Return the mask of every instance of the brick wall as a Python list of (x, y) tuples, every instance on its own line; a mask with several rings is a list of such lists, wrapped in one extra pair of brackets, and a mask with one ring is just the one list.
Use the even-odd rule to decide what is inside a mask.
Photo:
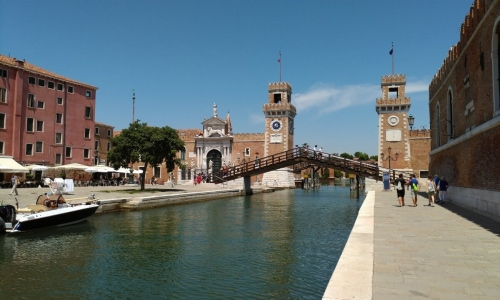
[(429, 157), (430, 145), (431, 139), (429, 130), (414, 130), (410, 132), (410, 150), (411, 156), (410, 163), (413, 170), (417, 177), (420, 175), (421, 171), (429, 171)]
[[(500, 173), (500, 161), (498, 149), (500, 145), (500, 122), (498, 118), (498, 111), (494, 112), (493, 87), (497, 79), (492, 77), (494, 65), (492, 58), (498, 53), (492, 53), (498, 43), (495, 39), (495, 21), (500, 15), (500, 0), (485, 1), (475, 0), (460, 29), (461, 34), (458, 43), (451, 48), (441, 68), (432, 81), (429, 88), (429, 104), (431, 128), (431, 149), (430, 172), (447, 178), (450, 185), (459, 187), (500, 191), (500, 184), (498, 180)], [(452, 114), (449, 113), (449, 100), (450, 96), (452, 100)], [(453, 137), (449, 134), (453, 128)]]

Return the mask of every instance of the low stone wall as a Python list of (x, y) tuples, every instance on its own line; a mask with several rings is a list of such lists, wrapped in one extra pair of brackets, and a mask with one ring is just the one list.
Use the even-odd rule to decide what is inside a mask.
[[(168, 194), (140, 197), (120, 198), (99, 200), (98, 202), (100, 206), (96, 213), (101, 213), (125, 209), (130, 210), (152, 208), (170, 205), (179, 204), (199, 202), (236, 196), (242, 196), (248, 194), (247, 190), (237, 188), (239, 189), (230, 189), (206, 191), (199, 192), (183, 193)], [(269, 189), (256, 188), (251, 190), (253, 194), (257, 193), (268, 192), (271, 190)]]
[(106, 212), (115, 211), (121, 209), (123, 205), (125, 205), (129, 200), (130, 202), (131, 198), (119, 198), (115, 199), (112, 199), (98, 200), (98, 202), (100, 206), (96, 212), (97, 213), (102, 213)]
[(489, 190), (484, 190), (450, 186), (447, 191), (446, 201), (450, 201), (454, 204), (497, 221), (500, 221), (500, 192)]

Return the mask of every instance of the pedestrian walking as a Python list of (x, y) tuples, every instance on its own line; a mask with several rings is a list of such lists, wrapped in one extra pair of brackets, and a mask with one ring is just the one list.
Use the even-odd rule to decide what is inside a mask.
[(438, 196), (439, 186), (440, 179), (438, 175), (436, 174), (433, 179), (435, 184), (436, 189), (435, 194), (435, 203), (439, 203), (440, 200)]
[(406, 182), (403, 177), (403, 174), (399, 174), (399, 178), (396, 179), (394, 183), (396, 187), (398, 201), (399, 203), (399, 207), (401, 207), (405, 205), (404, 202), (405, 190)]
[(445, 203), (449, 202), (447, 199), (447, 193), (448, 183), (445, 179), (444, 175), (440, 180), (439, 187), (439, 193), (440, 203)]
[(419, 185), (417, 178), (416, 180), (415, 174), (411, 174), (410, 176), (410, 180), (408, 186), (408, 187), (411, 191), (411, 195), (413, 203), (413, 206), (416, 207), (417, 205), (417, 195), (419, 188), (418, 183)]
[(436, 190), (436, 186), (435, 182), (431, 176), (429, 174), (427, 181), (427, 189), (428, 199), (429, 203), (428, 206), (434, 207), (435, 198), (434, 200), (434, 198)]
[(8, 194), (11, 195), (12, 195), (14, 192), (16, 196), (18, 195), (17, 186), (19, 182), (18, 179), (17, 175), (13, 174), (11, 178), (12, 189), (10, 193)]

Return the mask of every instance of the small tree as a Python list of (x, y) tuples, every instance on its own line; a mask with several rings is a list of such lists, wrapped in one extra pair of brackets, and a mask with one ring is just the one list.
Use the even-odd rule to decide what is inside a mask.
[[(156, 166), (165, 161), (167, 169), (167, 172), (171, 172), (174, 168), (176, 164), (181, 165), (180, 159), (177, 158), (177, 152), (182, 150), (184, 146), (184, 142), (179, 137), (176, 131), (170, 127), (166, 126), (160, 128), (148, 126), (147, 123), (142, 123), (138, 120), (130, 124), (129, 129), (124, 129), (121, 134), (111, 139), (112, 147), (108, 153), (108, 160), (116, 170), (120, 167), (128, 167), (130, 163), (135, 163), (140, 161), (144, 162), (144, 171), (149, 165)], [(141, 182), (141, 190), (144, 190), (145, 176), (145, 172), (140, 174)]]
[(345, 152), (341, 154), (340, 153), (340, 157), (349, 159), (353, 159), (354, 157), (351, 155)]
[(361, 161), (365, 161), (369, 160), (369, 158), (368, 154), (360, 152), (355, 152), (354, 155), (354, 157), (356, 157)]

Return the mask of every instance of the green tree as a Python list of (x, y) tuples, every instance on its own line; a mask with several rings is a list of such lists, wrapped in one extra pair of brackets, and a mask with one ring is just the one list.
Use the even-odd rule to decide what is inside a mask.
[(340, 157), (349, 159), (353, 159), (354, 157), (351, 155), (345, 152), (341, 154), (340, 153)]
[(368, 154), (360, 152), (355, 152), (354, 155), (354, 157), (356, 157), (361, 161), (365, 161), (369, 160), (369, 158)]
[[(152, 127), (137, 120), (115, 137), (111, 139), (111, 143), (112, 147), (108, 153), (108, 160), (115, 169), (122, 167), (128, 167), (130, 163), (135, 163), (140, 161), (144, 162), (144, 171), (149, 166), (156, 166), (165, 161), (168, 173), (172, 171), (176, 164), (181, 166), (180, 160), (176, 157), (178, 152), (182, 150), (184, 146), (184, 142), (180, 139), (176, 131), (170, 127), (166, 126), (162, 127)], [(144, 190), (145, 177), (145, 172), (140, 174), (141, 181), (141, 190)]]
[(330, 174), (330, 172), (328, 168), (326, 168), (322, 169), (322, 171), (321, 178), (325, 178), (323, 179), (329, 178)]
[(343, 173), (339, 170), (334, 170), (334, 177), (337, 178), (342, 178)]

